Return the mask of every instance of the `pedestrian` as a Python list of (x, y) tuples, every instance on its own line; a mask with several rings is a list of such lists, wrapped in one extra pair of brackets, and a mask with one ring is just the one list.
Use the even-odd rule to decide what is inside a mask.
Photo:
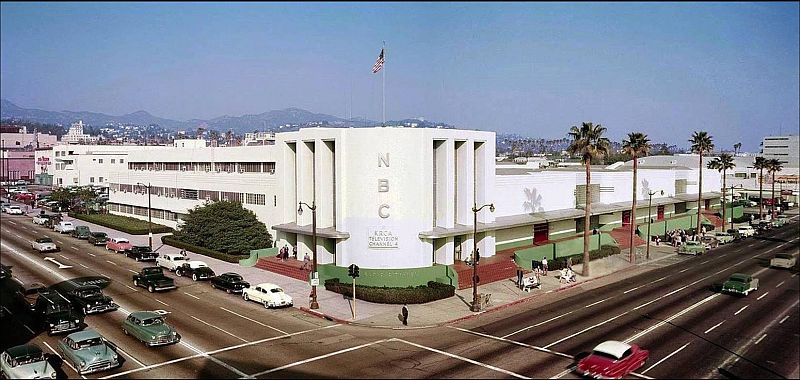
[(306, 270), (310, 269), (310, 258), (307, 252), (304, 255), (303, 261), (303, 265), (301, 268), (302, 270)]
[(409, 311), (406, 304), (404, 304), (401, 310), (402, 320), (403, 325), (408, 325), (408, 321)]
[(282, 252), (282, 260), (285, 261), (288, 257), (288, 252), (289, 250), (288, 245), (285, 245)]
[(704, 236), (706, 232), (706, 227), (704, 226), (701, 227), (702, 235)]
[(546, 276), (547, 276), (548, 269), (548, 265), (546, 257), (543, 257), (542, 263), (542, 267), (543, 275)]
[(187, 250), (183, 249), (180, 251), (180, 255), (184, 257), (186, 257), (187, 256), (186, 251)]
[(661, 240), (660, 236), (656, 236), (656, 245), (659, 246), (661, 241)]
[(296, 261), (297, 259), (297, 248), (296, 244), (293, 248), (293, 257)]

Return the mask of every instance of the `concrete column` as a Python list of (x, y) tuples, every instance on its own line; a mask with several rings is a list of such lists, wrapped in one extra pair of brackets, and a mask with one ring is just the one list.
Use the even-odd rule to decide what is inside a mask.
[(334, 146), (332, 141), (325, 141), (317, 140), (315, 143), (314, 165), (315, 181), (315, 196), (317, 208), (317, 224), (318, 228), (326, 228), (335, 226), (334, 213), (334, 185), (333, 181), (334, 175), (333, 170)]
[(455, 141), (455, 147), (456, 165), (455, 170), (457, 174), (456, 183), (456, 192), (455, 209), (456, 219), (455, 223), (465, 225), (472, 225), (473, 221), (473, 214), (471, 210), (474, 204), (475, 196), (475, 152), (473, 148), (474, 144), (473, 140)]

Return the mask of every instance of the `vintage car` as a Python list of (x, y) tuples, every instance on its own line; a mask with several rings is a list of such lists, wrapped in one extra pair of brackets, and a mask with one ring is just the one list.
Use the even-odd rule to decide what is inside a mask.
[(745, 237), (743, 236), (742, 236), (738, 229), (729, 229), (726, 231), (734, 240), (739, 240)]
[(34, 312), (42, 326), (46, 329), (49, 335), (69, 332), (79, 330), (84, 327), (83, 320), (83, 316), (74, 309), (68, 299), (56, 291), (51, 290), (40, 291), (34, 306)]
[(36, 250), (41, 253), (48, 252), (56, 252), (60, 250), (58, 246), (53, 242), (53, 240), (48, 237), (41, 237), (43, 238), (38, 238), (31, 243), (32, 249)]
[(61, 221), (59, 222), (53, 226), (53, 230), (62, 234), (69, 233), (73, 230), (74, 230), (74, 224), (71, 222), (65, 221)]
[(63, 359), (71, 364), (80, 375), (88, 374), (114, 368), (120, 365), (120, 361), (116, 346), (108, 341), (98, 333), (91, 329), (70, 334), (59, 341), (56, 348), (60, 352)]
[(104, 232), (91, 232), (87, 239), (88, 242), (96, 246), (102, 245), (106, 245), (107, 244), (109, 240), (108, 235)]
[(215, 277), (215, 273), (204, 261), (193, 260), (182, 263), (175, 271), (175, 275), (180, 276), (191, 277), (193, 281), (203, 280), (210, 279)]
[(715, 232), (714, 234), (714, 238), (716, 238), (719, 244), (720, 245), (724, 245), (734, 241), (734, 236), (726, 232), (720, 232)]
[(741, 236), (745, 238), (755, 236), (756, 232), (756, 231), (753, 227), (748, 225), (749, 226), (740, 226), (739, 225), (738, 230)]
[(787, 222), (788, 220), (786, 216), (782, 215), (781, 215), (772, 220), (773, 225), (776, 229), (777, 228), (784, 226)]
[(178, 343), (181, 337), (174, 327), (165, 322), (165, 315), (150, 311), (138, 311), (130, 314), (122, 323), (122, 329), (125, 334), (133, 336), (148, 346), (157, 346)]
[(189, 259), (181, 254), (167, 253), (165, 254), (160, 254), (156, 261), (156, 265), (167, 269), (171, 271), (174, 271), (180, 266), (184, 263)]
[(119, 305), (116, 304), (111, 297), (104, 295), (99, 286), (95, 285), (85, 285), (70, 289), (65, 295), (77, 308), (83, 311), (84, 315), (95, 313), (100, 313), (119, 309)]
[(274, 284), (268, 283), (262, 283), (253, 287), (245, 288), (242, 293), (244, 301), (253, 301), (262, 304), (266, 308), (285, 306), (291, 307), (293, 304), (292, 298), (284, 292), (281, 288)]
[(106, 249), (113, 251), (117, 253), (122, 253), (131, 248), (133, 246), (128, 239), (119, 237), (115, 237), (110, 239), (106, 245)]
[(133, 282), (134, 286), (139, 286), (145, 288), (151, 293), (156, 291), (173, 289), (177, 288), (174, 283), (174, 280), (164, 275), (162, 267), (146, 267), (141, 269), (139, 273), (133, 275)]
[(578, 372), (587, 377), (602, 378), (621, 378), (627, 376), (632, 372), (643, 366), (649, 355), (648, 351), (642, 349), (634, 344), (629, 344), (617, 341), (606, 341), (596, 346), (589, 355), (580, 360), (576, 368)]
[(701, 255), (706, 253), (707, 248), (703, 243), (696, 241), (687, 241), (680, 246), (677, 253), (682, 254)]
[(36, 344), (24, 344), (18, 346), (10, 347), (0, 355), (0, 372), (3, 378), (12, 379), (25, 379), (48, 378), (55, 379), (57, 375), (55, 368), (48, 361), (49, 355), (45, 353)]
[(16, 301), (26, 309), (31, 311), (35, 310), (37, 299), (40, 293), (48, 291), (48, 287), (41, 283), (34, 282), (27, 284), (21, 285), (16, 289), (14, 294)]
[(713, 236), (707, 235), (702, 237), (701, 236), (700, 241), (706, 248), (706, 249), (710, 249), (715, 248), (719, 246), (719, 241)]
[(796, 259), (793, 255), (789, 254), (776, 254), (770, 261), (770, 267), (792, 269), (796, 264)]
[(14, 215), (24, 215), (24, 211), (22, 210), (20, 206), (16, 205), (9, 205), (11, 206), (7, 206), (4, 210), (7, 214)]
[(759, 285), (759, 280), (749, 275), (740, 273), (735, 273), (730, 276), (728, 280), (723, 283), (721, 291), (723, 292), (739, 294), (746, 296), (751, 292), (757, 290)]
[(1, 264), (0, 265), (0, 280), (4, 280), (12, 277), (12, 266), (8, 266)]
[(242, 293), (243, 289), (249, 287), (249, 282), (243, 280), (242, 276), (236, 273), (231, 272), (227, 272), (217, 276), (210, 281), (213, 288), (225, 290), (228, 293)]
[(128, 258), (132, 258), (136, 261), (155, 261), (159, 255), (158, 253), (152, 251), (149, 246), (133, 246), (125, 252), (125, 253)]
[(91, 232), (88, 226), (80, 225), (75, 227), (74, 229), (70, 234), (72, 237), (84, 240), (88, 240), (89, 235), (90, 236)]
[(32, 222), (35, 224), (40, 225), (46, 225), (49, 221), (51, 217), (51, 216), (47, 214), (43, 214), (39, 213), (41, 214), (36, 215), (32, 218)]

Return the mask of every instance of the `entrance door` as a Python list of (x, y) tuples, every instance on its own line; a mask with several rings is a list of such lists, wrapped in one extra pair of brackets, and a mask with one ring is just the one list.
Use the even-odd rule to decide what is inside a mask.
[(454, 260), (456, 261), (460, 261), (462, 260), (461, 255), (461, 243), (462, 241), (461, 236), (455, 236), (454, 239)]
[(549, 228), (548, 223), (542, 223), (540, 224), (535, 224), (533, 229), (534, 239), (533, 238), (534, 244), (545, 242), (549, 240)]
[(661, 205), (663, 206), (658, 206), (657, 213), (657, 220), (663, 220), (664, 218), (665, 210), (665, 206)]
[(626, 210), (628, 211), (623, 211), (622, 216), (622, 224), (623, 226), (627, 226), (631, 224), (631, 214), (630, 210)]
[(711, 209), (710, 208), (710, 204), (711, 200), (710, 199), (706, 199), (705, 201), (704, 199), (704, 208), (707, 210)]

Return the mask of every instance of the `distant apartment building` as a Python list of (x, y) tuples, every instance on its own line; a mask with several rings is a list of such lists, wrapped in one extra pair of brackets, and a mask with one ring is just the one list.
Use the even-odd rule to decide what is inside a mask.
[(63, 135), (61, 141), (62, 143), (71, 144), (97, 144), (99, 138), (97, 136), (93, 136), (84, 133), (84, 125), (81, 119), (77, 122), (72, 124), (67, 133), (68, 134)]
[(17, 149), (30, 150), (51, 147), (57, 144), (58, 140), (57, 136), (38, 132), (31, 131), (25, 126), (19, 126), (11, 125), (9, 126), (3, 126), (0, 135), (1, 145), (3, 149), (9, 149), (13, 150)]
[(784, 164), (784, 168), (796, 168), (800, 167), (800, 135), (789, 135), (787, 136), (768, 136), (764, 138), (761, 144), (761, 152), (762, 156), (768, 159), (777, 159)]

